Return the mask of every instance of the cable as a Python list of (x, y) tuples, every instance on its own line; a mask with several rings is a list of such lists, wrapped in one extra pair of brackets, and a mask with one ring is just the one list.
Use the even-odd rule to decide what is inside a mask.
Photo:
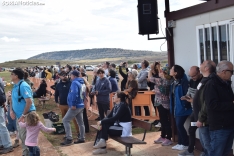
[[(165, 36), (162, 30), (161, 19), (159, 17), (160, 24), (160, 28), (163, 35), (165, 38)], [(163, 52), (161, 48), (165, 43), (167, 40), (165, 39), (164, 43), (162, 43), (160, 47), (160, 51)]]

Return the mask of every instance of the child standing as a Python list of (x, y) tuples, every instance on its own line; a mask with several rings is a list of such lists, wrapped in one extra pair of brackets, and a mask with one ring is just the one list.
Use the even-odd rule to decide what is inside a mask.
[(44, 131), (45, 132), (49, 132), (56, 131), (56, 129), (54, 128), (48, 128), (46, 127), (40, 122), (38, 114), (36, 112), (32, 111), (33, 112), (28, 113), (25, 119), (25, 122), (19, 122), (19, 126), (22, 127), (26, 127), (26, 132), (27, 130), (25, 144), (27, 147), (28, 145), (30, 156), (40, 156), (40, 150), (38, 146), (38, 137), (40, 130)]

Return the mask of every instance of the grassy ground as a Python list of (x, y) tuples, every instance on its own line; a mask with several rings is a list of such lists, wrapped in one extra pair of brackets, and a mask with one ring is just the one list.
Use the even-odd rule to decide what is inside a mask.
[[(62, 121), (61, 113), (54, 100), (54, 98), (51, 98), (50, 100), (46, 102), (46, 108), (42, 108), (42, 106), (38, 104), (38, 100), (34, 98), (34, 102), (41, 121), (44, 122), (44, 119), (42, 114), (46, 112), (53, 111), (60, 115), (60, 119), (59, 123), (63, 122)], [(44, 133), (44, 134), (47, 138), (53, 145), (54, 146), (59, 146), (60, 143), (63, 139), (64, 135), (57, 135)], [(87, 142), (92, 141), (94, 141), (96, 135), (96, 131), (92, 128), (90, 128), (90, 132), (85, 134), (86, 140)], [(0, 72), (0, 77), (4, 78), (5, 81), (10, 82), (11, 82), (10, 76), (10, 72)], [(143, 133), (144, 132), (142, 129), (138, 128), (134, 128), (132, 132), (135, 134)], [(77, 136), (76, 131), (72, 121), (71, 124), (73, 135), (74, 140)], [(89, 80), (90, 84), (91, 82), (92, 76), (92, 72), (88, 72)], [(97, 124), (95, 120), (89, 120), (89, 125)], [(12, 89), (12, 85), (8, 86), (6, 86), (5, 90), (8, 91)], [(158, 129), (154, 128), (154, 125), (151, 131), (151, 132), (158, 131)], [(94, 119), (98, 116), (94, 114), (95, 115), (91, 118)], [(89, 117), (91, 115), (89, 111), (88, 114)]]

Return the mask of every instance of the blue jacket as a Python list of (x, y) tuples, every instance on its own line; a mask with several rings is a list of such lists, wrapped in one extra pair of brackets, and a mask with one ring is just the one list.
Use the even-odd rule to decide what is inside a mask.
[(185, 73), (183, 77), (175, 87), (174, 92), (174, 99), (173, 96), (173, 84), (175, 83), (174, 81), (171, 85), (170, 100), (170, 110), (171, 114), (174, 114), (174, 116), (186, 116), (191, 114), (192, 112), (191, 104), (185, 100), (181, 100), (180, 98), (186, 94), (188, 90), (189, 84), (186, 74), (185, 76)]
[(93, 91), (98, 91), (98, 95), (96, 96), (97, 98), (97, 102), (102, 103), (109, 103), (110, 101), (109, 94), (111, 93), (112, 87), (110, 81), (109, 82), (108, 78), (105, 77), (101, 79), (98, 79), (95, 86), (95, 90)]
[(118, 89), (118, 84), (116, 78), (114, 78), (110, 77), (109, 80), (111, 84), (112, 88), (111, 92), (116, 92), (120, 89)]
[(67, 102), (69, 107), (76, 106), (76, 108), (84, 108), (84, 101), (83, 92), (85, 92), (85, 88), (83, 88), (84, 84), (84, 80), (81, 78), (76, 78), (72, 81), (68, 95)]

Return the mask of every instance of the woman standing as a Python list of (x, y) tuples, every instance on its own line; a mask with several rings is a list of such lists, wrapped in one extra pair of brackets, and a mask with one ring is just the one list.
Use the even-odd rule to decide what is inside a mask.
[(170, 106), (170, 102), (169, 97), (171, 81), (171, 77), (169, 74), (169, 68), (167, 67), (165, 67), (161, 70), (159, 65), (158, 67), (158, 71), (162, 71), (159, 73), (159, 77), (157, 78), (154, 77), (152, 73), (152, 69), (149, 73), (149, 81), (156, 85), (154, 87), (155, 94), (155, 98), (153, 102), (154, 106), (157, 107), (159, 114), (161, 126), (161, 137), (154, 141), (156, 143), (161, 143), (162, 146), (168, 146), (172, 144), (171, 137), (172, 137), (172, 133), (170, 117), (170, 109), (169, 111)]
[(184, 70), (181, 66), (177, 65), (175, 65), (171, 68), (170, 73), (170, 75), (173, 76), (174, 80), (175, 81), (171, 84), (170, 103), (170, 113), (174, 115), (177, 129), (178, 135), (178, 144), (172, 147), (172, 149), (179, 150), (183, 150), (188, 149), (188, 144), (189, 144), (187, 132), (184, 127), (184, 124), (186, 120), (188, 117), (192, 112), (191, 104), (188, 102), (184, 100), (181, 100), (181, 97), (186, 95), (189, 86), (188, 85), (188, 80)]

